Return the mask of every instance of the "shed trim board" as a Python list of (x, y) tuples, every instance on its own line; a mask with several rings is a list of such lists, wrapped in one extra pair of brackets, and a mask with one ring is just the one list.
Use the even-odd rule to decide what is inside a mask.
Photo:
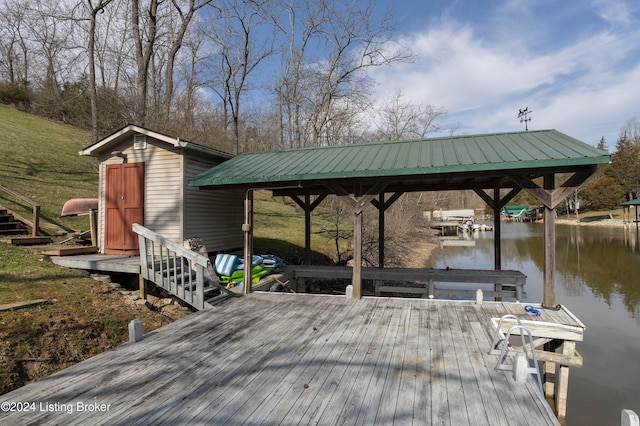
[[(245, 208), (252, 208), (250, 193), (255, 189), (269, 189), (276, 195), (298, 197), (316, 195), (336, 194), (353, 211), (354, 225), (354, 242), (353, 295), (357, 298), (361, 296), (360, 255), (362, 205), (371, 202), (380, 206), (385, 204), (384, 193), (396, 194), (416, 191), (473, 190), (494, 210), (495, 250), (495, 270), (501, 270), (500, 249), (500, 210), (523, 188), (536, 197), (545, 207), (545, 275), (543, 305), (555, 307), (555, 208), (564, 196), (582, 183), (597, 170), (598, 165), (609, 163), (611, 157), (608, 153), (555, 130), (533, 131), (489, 134), (310, 148), (245, 153), (196, 176), (188, 185), (208, 189), (241, 189), (246, 191)], [(247, 220), (243, 227), (245, 234), (245, 255), (251, 254), (252, 229)], [(568, 173), (572, 175), (561, 187), (556, 186), (557, 174)], [(379, 246), (383, 252), (384, 230), (381, 228)], [(534, 180), (542, 177), (544, 182), (541, 188)], [(382, 223), (385, 209), (379, 208)], [(253, 212), (245, 212), (245, 217), (250, 218)], [(379, 267), (384, 267), (384, 259), (380, 259)], [(305, 232), (309, 233), (311, 228), (307, 224)], [(504, 195), (500, 190), (510, 190)]]

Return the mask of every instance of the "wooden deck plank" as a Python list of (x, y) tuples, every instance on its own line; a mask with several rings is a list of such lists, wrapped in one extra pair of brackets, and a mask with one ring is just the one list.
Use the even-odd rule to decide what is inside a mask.
[[(479, 385), (479, 378), (476, 373), (474, 363), (472, 356), (477, 350), (475, 343), (475, 338), (471, 332), (468, 323), (461, 321), (460, 315), (463, 313), (458, 310), (458, 304), (453, 304), (447, 307), (449, 311), (448, 315), (450, 327), (452, 331), (452, 337), (453, 343), (456, 348), (455, 354), (458, 364), (461, 376), (462, 389), (465, 401), (482, 401), (482, 397)], [(493, 415), (488, 412), (487, 408), (478, 403), (464, 404), (468, 418), (475, 424), (480, 425), (489, 423), (488, 416)]]
[[(157, 408), (151, 413), (144, 414), (152, 422), (160, 421), (164, 417), (170, 421), (173, 415), (180, 416), (184, 399), (183, 395), (185, 389), (209, 388), (211, 376), (218, 377), (243, 363), (237, 361), (237, 357), (260, 346), (264, 342), (252, 335), (254, 330), (244, 325), (264, 320), (265, 325), (263, 329), (265, 335), (281, 332), (281, 323), (275, 320), (283, 314), (275, 310), (253, 310), (249, 311), (238, 311), (228, 312), (231, 319), (220, 332), (221, 336), (217, 341), (213, 339), (202, 339), (201, 344), (189, 344), (187, 339), (187, 345), (177, 350), (184, 351), (175, 354), (176, 361), (169, 364), (177, 364), (179, 368), (171, 375), (167, 375), (161, 383), (149, 381), (149, 386), (143, 386), (136, 393), (136, 398), (130, 403), (141, 404), (145, 401), (152, 400), (157, 403)], [(135, 421), (136, 417), (130, 417), (130, 413), (124, 413), (123, 417), (112, 420), (120, 420)], [(224, 350), (216, 343), (223, 339), (232, 339), (231, 343), (224, 346)], [(189, 359), (192, 363), (184, 365), (179, 362), (183, 358)], [(212, 396), (206, 393), (208, 401), (206, 405), (211, 401)], [(252, 359), (246, 361), (252, 364)], [(194, 402), (192, 397), (188, 402)], [(209, 374), (202, 374), (204, 370)]]
[(374, 368), (374, 372), (368, 385), (363, 408), (360, 412), (356, 421), (356, 425), (373, 425), (378, 414), (378, 410), (381, 404), (387, 406), (393, 403), (389, 401), (382, 401), (383, 388), (388, 372), (391, 367), (393, 349), (401, 322), (401, 318), (403, 309), (399, 301), (395, 300), (391, 312), (392, 315), (388, 324), (388, 328), (383, 339), (379, 344), (381, 345), (381, 352)]
[[(201, 376), (194, 381), (188, 383), (192, 397), (183, 401), (182, 393), (178, 392), (165, 402), (161, 404), (163, 408), (176, 405), (169, 413), (164, 414), (158, 410), (148, 418), (152, 423), (174, 423), (188, 416), (194, 416), (203, 411), (215, 400), (219, 384), (224, 380), (223, 375), (236, 374), (251, 360), (242, 357), (248, 352), (252, 352), (261, 348), (264, 342), (253, 334), (255, 330), (247, 326), (254, 319), (265, 325), (262, 330), (265, 335), (282, 332), (280, 320), (289, 318), (283, 316), (281, 311), (273, 309), (253, 310), (257, 318), (246, 316), (243, 327), (249, 332), (246, 339), (238, 340), (237, 344), (217, 355), (212, 363), (204, 369), (200, 370)], [(283, 304), (282, 309), (286, 310), (288, 306)], [(229, 312), (235, 316), (238, 312)], [(212, 377), (216, 379), (212, 385)], [(294, 319), (293, 311), (290, 318)]]
[[(201, 372), (213, 368), (223, 371), (235, 363), (234, 354), (245, 352), (254, 342), (250, 335), (251, 329), (242, 326), (245, 321), (252, 321), (264, 320), (268, 322), (265, 332), (269, 332), (270, 321), (278, 315), (274, 311), (271, 316), (258, 311), (240, 309), (228, 316), (229, 320), (217, 327), (205, 338), (194, 341), (187, 338), (193, 331), (181, 334), (180, 338), (175, 346), (150, 353), (148, 359), (140, 358), (134, 369), (126, 379), (137, 387), (132, 395), (124, 393), (120, 396), (129, 404), (135, 406), (143, 405), (152, 400), (158, 405), (150, 412), (134, 412), (127, 410), (113, 415), (109, 421), (115, 422), (122, 421), (133, 422), (142, 417), (153, 420), (166, 413), (184, 400), (183, 396), (185, 389), (192, 389), (204, 383), (209, 386), (211, 379)], [(163, 364), (162, 371), (155, 372), (153, 365)], [(149, 375), (148, 370), (160, 376), (153, 381), (153, 376)], [(116, 405), (123, 400), (110, 398)], [(145, 363), (143, 367), (138, 366), (141, 361)], [(250, 341), (249, 346), (244, 340)], [(200, 325), (196, 322), (193, 326)], [(100, 395), (92, 395), (96, 398)], [(202, 331), (200, 326), (198, 332)], [(279, 323), (275, 323), (279, 328)]]
[[(274, 400), (274, 404), (262, 420), (263, 424), (282, 424), (287, 417), (292, 422), (291, 416), (297, 410), (302, 412), (301, 407), (306, 407), (310, 398), (302, 398), (313, 394), (311, 387), (320, 386), (319, 375), (325, 372), (324, 365), (324, 360), (327, 355), (326, 348), (330, 345), (323, 345), (318, 348), (312, 348), (308, 354), (308, 360), (299, 373), (298, 383), (308, 384), (308, 388), (290, 385), (278, 400)], [(340, 359), (348, 364), (346, 373), (342, 377), (340, 381), (351, 382), (352, 386), (356, 383), (352, 378), (363, 361), (357, 356), (365, 351), (371, 340), (370, 336), (377, 323), (377, 316), (380, 311), (377, 307), (378, 301), (372, 300), (371, 306), (364, 316), (357, 321), (355, 335), (361, 338), (353, 343), (353, 352)], [(341, 401), (333, 395), (328, 404), (339, 418)], [(331, 421), (327, 418), (322, 420), (331, 423)], [(328, 343), (329, 339), (325, 339), (323, 343)], [(351, 395), (351, 388), (346, 393)], [(348, 385), (341, 386), (346, 389)]]
[[(405, 376), (415, 377), (415, 356), (413, 361), (408, 361), (405, 365), (405, 353), (407, 349), (407, 344), (412, 340), (411, 316), (412, 312), (411, 307), (406, 304), (401, 304), (397, 332), (392, 343), (390, 363), (382, 388), (381, 398), (374, 424), (406, 424), (412, 422), (413, 413), (414, 381)], [(401, 398), (399, 395), (403, 378), (406, 392)]]
[(432, 424), (431, 419), (431, 408), (430, 404), (431, 398), (431, 374), (432, 340), (430, 324), (430, 308), (425, 307), (419, 310), (420, 315), (416, 324), (418, 328), (417, 333), (417, 339), (416, 380), (416, 387), (414, 397), (414, 412), (412, 424), (419, 426)]
[(444, 332), (441, 328), (440, 319), (440, 310), (444, 304), (440, 303), (435, 303), (430, 306), (429, 313), (429, 327), (431, 331), (431, 346), (432, 352), (430, 369), (431, 371), (431, 379), (430, 383), (431, 391), (431, 404), (430, 416), (432, 424), (451, 424), (450, 412), (447, 394), (447, 379), (445, 367), (445, 355), (442, 341)]
[[(233, 417), (234, 421), (241, 423), (245, 421), (260, 408), (255, 420), (262, 421), (262, 404), (275, 397), (274, 391), (280, 391), (278, 387), (296, 365), (301, 362), (306, 363), (305, 357), (309, 355), (309, 350), (315, 342), (325, 340), (327, 344), (321, 348), (338, 354), (328, 354), (327, 358), (332, 362), (341, 358), (338, 353), (344, 349), (341, 339), (342, 334), (349, 334), (348, 341), (352, 336), (354, 329), (352, 322), (358, 317), (351, 312), (356, 308), (352, 305), (336, 305), (333, 309), (325, 309), (323, 318), (313, 317), (310, 325), (306, 327), (309, 331), (309, 337), (303, 340), (294, 336), (295, 348), (282, 356), (272, 365), (267, 362), (260, 363), (263, 368), (256, 378), (256, 383), (252, 383), (251, 389), (246, 388), (227, 406), (211, 420), (223, 423)], [(304, 389), (304, 382), (297, 385)], [(300, 378), (298, 377), (288, 379), (294, 381)], [(337, 309), (342, 306), (346, 309)]]
[[(254, 329), (250, 340), (256, 344), (250, 348), (246, 349), (238, 356), (233, 358), (232, 368), (223, 370), (217, 369), (216, 388), (211, 390), (210, 386), (203, 385), (202, 391), (197, 393), (198, 399), (192, 403), (196, 407), (192, 410), (187, 406), (183, 414), (202, 422), (212, 421), (214, 416), (216, 422), (235, 412), (242, 401), (246, 401), (249, 393), (254, 394), (253, 390), (265, 382), (266, 374), (272, 369), (277, 368), (277, 361), (283, 365), (288, 358), (279, 351), (280, 348), (294, 347), (298, 345), (298, 340), (312, 333), (314, 325), (326, 319), (333, 311), (329, 306), (331, 301), (328, 297), (317, 300), (317, 307), (321, 310), (319, 316), (303, 315), (297, 308), (279, 312), (280, 317), (278, 322), (273, 321), (275, 329), (270, 332)], [(278, 311), (277, 306), (268, 303), (267, 308), (273, 311)], [(167, 417), (167, 424), (175, 423), (173, 417)], [(296, 300), (290, 297), (290, 301)]]
[(421, 398), (421, 396), (416, 396), (416, 391), (419, 386), (418, 379), (418, 375), (419, 363), (418, 359), (419, 329), (415, 324), (420, 324), (420, 309), (412, 305), (405, 307), (407, 314), (403, 327), (406, 331), (404, 342), (407, 344), (399, 344), (398, 346), (403, 347), (402, 356), (402, 362), (399, 373), (399, 382), (397, 396), (398, 401), (396, 407), (393, 419), (394, 424), (406, 424), (413, 423), (417, 421), (424, 425), (424, 418), (420, 419), (416, 419), (414, 409), (415, 405)]
[[(308, 424), (312, 423), (320, 418), (328, 406), (327, 403), (330, 399), (332, 394), (337, 390), (340, 377), (342, 371), (333, 367), (328, 371), (324, 369), (317, 373), (318, 381), (321, 385), (317, 393), (306, 406), (307, 407), (300, 421), (303, 424)], [(394, 309), (394, 307), (388, 308), (392, 314)], [(393, 314), (390, 318), (390, 321), (393, 317)]]
[[(347, 332), (342, 334), (339, 341), (335, 343), (335, 348), (326, 358), (334, 365), (327, 365), (327, 361), (323, 362), (322, 367), (316, 371), (310, 386), (317, 385), (318, 392), (308, 405), (305, 415), (310, 416), (313, 422), (317, 419), (330, 424), (335, 423), (340, 414), (340, 407), (348, 397), (348, 393), (354, 384), (350, 379), (349, 371), (352, 367), (353, 360), (358, 357), (358, 352), (364, 349), (361, 343), (371, 323), (372, 315), (360, 315), (364, 312), (360, 308), (356, 313), (351, 326), (353, 333)], [(375, 311), (375, 303), (366, 303)], [(335, 388), (335, 392), (327, 393), (327, 391)], [(350, 327), (346, 323), (344, 327)]]
[[(522, 310), (522, 306), (490, 302), (477, 305), (471, 302), (418, 299), (367, 298), (353, 300), (332, 296), (255, 293), (246, 297), (229, 300), (210, 310), (202, 311), (146, 335), (141, 341), (124, 345), (5, 395), (2, 400), (61, 403), (92, 402), (111, 404), (108, 412), (74, 412), (73, 416), (54, 411), (0, 413), (0, 423), (15, 424), (215, 424), (417, 424), (559, 424), (539, 392), (535, 379), (516, 384), (509, 372), (495, 370), (496, 356), (488, 354), (492, 333), (489, 319), (511, 309)], [(567, 313), (553, 313), (571, 323)]]
[[(466, 329), (464, 332), (466, 336), (465, 341), (468, 355), (474, 378), (477, 384), (476, 395), (478, 403), (474, 405), (475, 409), (482, 407), (484, 410), (476, 410), (474, 415), (478, 420), (478, 424), (501, 425), (511, 423), (505, 411), (503, 406), (496, 396), (497, 391), (491, 373), (495, 360), (487, 354), (491, 343), (491, 339), (488, 335), (485, 328), (481, 324), (477, 315), (479, 310), (456, 307), (457, 317), (462, 324), (466, 324)], [(485, 411), (484, 415), (478, 412)]]
[(452, 302), (443, 305), (440, 309), (440, 317), (441, 337), (444, 355), (444, 365), (447, 388), (447, 395), (451, 421), (454, 424), (458, 425), (475, 423), (475, 419), (470, 419), (467, 410), (467, 402), (464, 397), (463, 378), (464, 365), (460, 365), (457, 355), (458, 348), (454, 339), (455, 334), (460, 330), (455, 330), (452, 315), (455, 315)]
[(343, 399), (335, 398), (332, 407), (337, 416), (336, 423), (347, 423), (356, 419), (365, 403), (366, 394), (371, 377), (369, 366), (376, 364), (382, 350), (380, 343), (386, 333), (393, 310), (387, 308), (386, 304), (378, 301), (368, 309), (372, 314), (370, 325), (364, 333), (356, 352), (350, 361), (347, 373), (343, 379), (346, 384)]
[(89, 255), (63, 256), (57, 256), (51, 257), (51, 261), (58, 265), (78, 269), (112, 272), (128, 273), (135, 274), (140, 274), (140, 260), (139, 256), (114, 255), (94, 254)]

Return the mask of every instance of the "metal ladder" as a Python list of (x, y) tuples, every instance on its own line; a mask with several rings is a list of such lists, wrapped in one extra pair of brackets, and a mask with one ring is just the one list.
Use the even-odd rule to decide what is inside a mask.
[[(507, 314), (500, 319), (495, 331), (489, 354), (495, 354), (499, 355), (498, 362), (495, 368), (497, 370), (513, 370), (515, 367), (515, 362), (508, 364), (505, 362), (508, 356), (512, 357), (518, 353), (510, 347), (509, 341), (511, 336), (514, 331), (519, 331), (521, 339), (522, 348), (528, 364), (526, 371), (529, 374), (535, 375), (541, 392), (544, 395), (541, 375), (538, 366), (537, 358), (532, 335), (529, 329), (523, 326), (519, 318), (511, 314)], [(513, 319), (517, 321), (517, 325), (511, 326), (503, 338), (501, 331), (503, 323), (505, 319)], [(525, 342), (525, 333), (527, 334), (529, 342), (529, 350)], [(530, 350), (531, 356), (528, 355)]]

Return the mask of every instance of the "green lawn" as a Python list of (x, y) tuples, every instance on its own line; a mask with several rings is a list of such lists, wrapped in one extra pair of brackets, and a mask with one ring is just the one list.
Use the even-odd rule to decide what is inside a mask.
[[(63, 203), (72, 198), (97, 198), (98, 184), (97, 161), (92, 158), (82, 157), (77, 154), (82, 148), (90, 144), (90, 134), (73, 127), (48, 120), (7, 107), (0, 105), (0, 184), (26, 196), (41, 206), (41, 216), (43, 221), (65, 226), (78, 230), (88, 230), (88, 217), (60, 218)], [(32, 207), (0, 190), (0, 204), (27, 218), (32, 218)]]

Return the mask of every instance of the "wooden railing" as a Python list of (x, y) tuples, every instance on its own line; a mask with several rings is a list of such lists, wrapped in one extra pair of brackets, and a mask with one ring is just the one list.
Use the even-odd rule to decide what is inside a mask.
[[(4, 186), (0, 185), (0, 189), (21, 201), (33, 207), (33, 222), (20, 218), (24, 222), (28, 225), (32, 227), (32, 235), (37, 237), (39, 228), (40, 220), (40, 205), (36, 203), (27, 197), (12, 190)], [(14, 214), (16, 217), (18, 216)]]
[(208, 258), (163, 237), (156, 233), (138, 224), (133, 224), (133, 231), (139, 235), (139, 244), (141, 264), (141, 274), (146, 279), (170, 292), (195, 308), (200, 310), (205, 308), (204, 292), (205, 282), (205, 271), (210, 262)]

